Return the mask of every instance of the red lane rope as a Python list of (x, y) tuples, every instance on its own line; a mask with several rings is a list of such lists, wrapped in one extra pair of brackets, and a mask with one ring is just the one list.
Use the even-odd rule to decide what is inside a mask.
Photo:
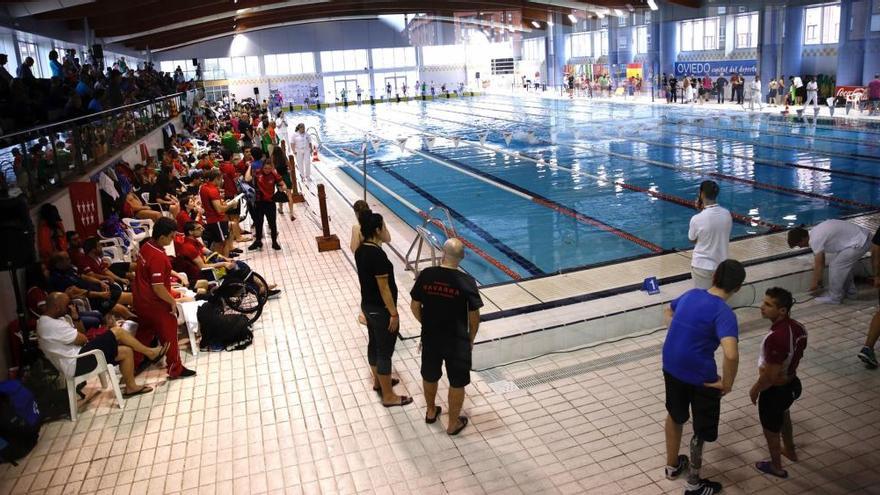
[(430, 216), (423, 211), (419, 210), (418, 214), (423, 218), (442, 230), (447, 237), (459, 239), (464, 245), (495, 267), (503, 272), (514, 280), (521, 280), (522, 276), (493, 257), (471, 242), (455, 233), (450, 231), (448, 227), (438, 220)]

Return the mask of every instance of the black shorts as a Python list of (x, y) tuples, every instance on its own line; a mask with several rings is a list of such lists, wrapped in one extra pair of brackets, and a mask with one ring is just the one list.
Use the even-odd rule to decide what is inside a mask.
[(229, 235), (229, 224), (227, 220), (215, 223), (207, 224), (203, 234), (203, 240), (206, 245), (210, 246), (215, 243), (225, 243)]
[[(108, 364), (114, 364), (116, 361), (118, 347), (118, 343), (115, 336), (110, 330), (86, 343), (80, 350), (80, 354), (94, 350), (99, 350), (103, 352), (105, 359)], [(94, 356), (88, 356), (81, 358), (77, 358), (76, 365), (75, 375), (79, 376), (94, 370), (97, 366), (97, 362)]]
[(708, 442), (716, 441), (718, 434), (718, 428), (720, 416), (720, 390), (686, 383), (676, 378), (664, 371), (666, 399), (666, 408), (673, 421), (680, 425), (685, 423), (689, 419), (691, 410), (693, 414), (693, 423), (694, 433), (701, 439)]
[(442, 366), (445, 362), (446, 373), (451, 387), (456, 388), (462, 388), (470, 383), (471, 354), (470, 341), (460, 339), (452, 343), (434, 344), (423, 340), (421, 372), (422, 378), (427, 382), (436, 384), (442, 376)]
[(774, 386), (767, 389), (760, 393), (758, 401), (759, 416), (762, 427), (768, 431), (776, 433), (780, 432), (783, 424), (784, 414), (801, 395), (802, 387), (800, 380), (796, 376), (788, 384), (779, 386)]
[(115, 283), (110, 283), (109, 286), (110, 297), (108, 299), (94, 298), (89, 298), (89, 304), (92, 309), (100, 312), (103, 316), (111, 312), (117, 303), (123, 291), (119, 285)]

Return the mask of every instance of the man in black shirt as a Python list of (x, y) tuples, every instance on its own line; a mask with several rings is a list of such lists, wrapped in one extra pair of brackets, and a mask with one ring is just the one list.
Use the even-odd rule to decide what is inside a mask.
[(722, 105), (725, 101), (725, 89), (728, 84), (728, 80), (722, 75), (717, 78), (715, 85), (717, 99), (717, 103)]
[[(872, 318), (864, 346), (858, 356), (865, 364), (868, 369), (875, 369), (879, 366), (875, 355), (874, 348), (880, 336), (880, 310)], [(874, 287), (880, 289), (880, 227), (872, 238), (871, 252), (874, 276)]]
[(479, 309), (483, 305), (474, 278), (458, 269), (460, 263), (464, 256), (464, 247), (460, 240), (450, 237), (443, 246), (443, 258), (440, 266), (427, 268), (420, 273), (411, 292), (412, 301), (411, 308), (416, 319), (421, 322), (422, 358), (421, 372), (427, 408), (426, 423), (435, 423), (441, 412), (441, 408), (435, 404), (438, 382), (442, 375), (441, 364), (445, 364), (450, 386), (448, 399), (449, 409), (448, 435), (457, 435), (468, 425), (468, 417), (459, 415), (464, 399), (464, 388), (470, 381), (471, 356), (474, 339), (478, 330), (480, 314)]

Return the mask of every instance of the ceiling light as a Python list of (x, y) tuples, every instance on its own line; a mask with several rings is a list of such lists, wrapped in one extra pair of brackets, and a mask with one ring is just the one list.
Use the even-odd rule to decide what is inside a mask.
[(537, 21), (532, 21), (531, 23), (534, 28), (539, 29), (540, 29), (541, 26), (540, 25)]
[(568, 18), (574, 25), (577, 21), (577, 17), (573, 14), (568, 14)]
[(647, 0), (647, 2), (651, 10), (654, 11), (658, 10), (658, 7), (655, 1), (656, 0)]

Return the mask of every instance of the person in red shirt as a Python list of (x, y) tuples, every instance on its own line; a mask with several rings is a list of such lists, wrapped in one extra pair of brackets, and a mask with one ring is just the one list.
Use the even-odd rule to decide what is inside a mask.
[(226, 212), (237, 205), (239, 201), (223, 201), (220, 191), (222, 180), (220, 172), (214, 169), (206, 171), (203, 175), (204, 183), (201, 187), (199, 193), (205, 215), (206, 233), (209, 237), (212, 249), (227, 257), (232, 249), (235, 238), (230, 236), (229, 223), (226, 216)]
[[(802, 390), (801, 383), (797, 376), (796, 371), (807, 344), (807, 332), (801, 324), (790, 318), (790, 311), (794, 301), (791, 293), (781, 288), (775, 287), (767, 290), (761, 309), (762, 316), (772, 322), (770, 333), (764, 338), (760, 357), (758, 378), (750, 391), (751, 402), (758, 405), (760, 420), (770, 452), (770, 461), (761, 461), (755, 464), (756, 468), (763, 473), (782, 478), (786, 478), (789, 474), (782, 468), (781, 459), (782, 454), (793, 461), (797, 460), (793, 438), (792, 426), (789, 410), (794, 401), (800, 397)], [(783, 440), (780, 444), (780, 431)]]
[[(234, 198), (238, 193), (237, 180), (244, 172), (240, 172), (236, 166), (231, 160), (232, 154), (229, 150), (223, 149), (221, 152), (221, 161), (218, 168), (221, 174), (223, 191), (226, 198)], [(231, 233), (236, 242), (241, 242), (251, 240), (243, 237), (240, 226), (240, 203), (226, 211)], [(244, 170), (248, 167), (245, 163)], [(243, 160), (238, 163), (244, 163)]]
[(207, 153), (203, 153), (203, 154), (199, 156), (199, 160), (196, 167), (201, 170), (209, 170), (214, 168), (214, 163)]
[(880, 73), (874, 75), (874, 79), (868, 83), (868, 95), (867, 93), (869, 104), (869, 115), (873, 115), (875, 113), (880, 112)]
[(254, 205), (253, 218), (255, 229), (255, 239), (248, 249), (252, 251), (262, 249), (263, 219), (268, 220), (273, 250), (281, 250), (277, 240), (276, 206), (273, 200), (276, 188), (286, 194), (286, 187), (281, 176), (276, 171), (270, 158), (266, 158), (261, 167), (253, 173), (253, 177), (256, 193), (256, 200)]
[(121, 262), (111, 264), (104, 261), (99, 243), (98, 237), (89, 237), (82, 245), (82, 250), (75, 256), (71, 250), (71, 259), (82, 275), (87, 275), (99, 280), (119, 284), (123, 287), (129, 283), (127, 276), (134, 271), (133, 263)]
[[(196, 372), (184, 367), (181, 361), (178, 344), (177, 301), (171, 287), (172, 267), (164, 248), (173, 242), (176, 231), (176, 223), (171, 218), (161, 218), (153, 227), (151, 238), (144, 243), (139, 252), (134, 283), (134, 307), (140, 321), (136, 335), (137, 340), (148, 346), (156, 336), (164, 344), (168, 344), (168, 350), (165, 356), (168, 376), (173, 379), (195, 376)], [(135, 365), (140, 366), (144, 356), (138, 353)]]

